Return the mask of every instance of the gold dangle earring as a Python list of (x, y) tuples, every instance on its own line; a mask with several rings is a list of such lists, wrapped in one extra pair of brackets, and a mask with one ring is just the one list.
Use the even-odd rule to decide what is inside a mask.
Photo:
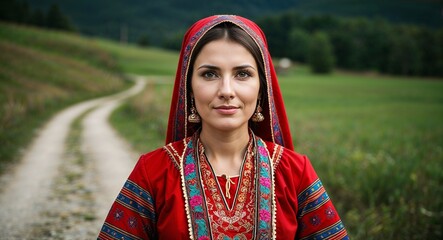
[(251, 119), (254, 122), (262, 122), (264, 119), (264, 117), (262, 113), (261, 114), (262, 110), (262, 109), (260, 105), (260, 99), (258, 99), (258, 102), (256, 110), (253, 115)]
[(194, 104), (194, 100), (195, 99), (191, 98), (191, 107), (190, 109), (191, 113), (188, 117), (188, 121), (191, 123), (200, 123), (201, 121), (201, 119), (197, 112), (195, 107)]

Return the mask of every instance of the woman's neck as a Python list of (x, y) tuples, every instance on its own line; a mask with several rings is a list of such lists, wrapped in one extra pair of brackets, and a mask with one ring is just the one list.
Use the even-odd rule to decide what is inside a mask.
[(214, 170), (217, 175), (225, 174), (229, 176), (234, 176), (239, 174), (244, 155), (249, 141), (249, 134), (248, 129), (244, 130), (239, 130), (231, 132), (215, 131), (208, 131), (203, 128), (200, 134), (200, 139), (205, 149), (205, 153)]

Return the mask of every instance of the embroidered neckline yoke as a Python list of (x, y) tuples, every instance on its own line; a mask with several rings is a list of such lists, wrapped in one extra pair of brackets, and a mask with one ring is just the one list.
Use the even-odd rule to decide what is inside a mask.
[(187, 144), (181, 168), (184, 194), (186, 199), (188, 222), (193, 239), (252, 239), (273, 239), (275, 216), (275, 203), (272, 184), (272, 164), (264, 143), (253, 136), (248, 146), (248, 155), (245, 159), (240, 175), (238, 192), (234, 201), (232, 208), (229, 208), (220, 189), (217, 185), (216, 177), (203, 153), (203, 146), (198, 143), (198, 134), (194, 134)]

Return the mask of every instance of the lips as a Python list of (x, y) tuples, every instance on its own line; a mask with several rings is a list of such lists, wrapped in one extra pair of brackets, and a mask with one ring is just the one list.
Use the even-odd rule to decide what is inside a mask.
[(218, 106), (214, 108), (217, 112), (223, 115), (231, 115), (236, 113), (239, 108), (240, 107), (229, 105), (221, 105), (223, 106)]
[(238, 109), (238, 107), (234, 106), (226, 105), (222, 105), (224, 106), (218, 106), (214, 108), (217, 109), (227, 109), (225, 110), (234, 109)]

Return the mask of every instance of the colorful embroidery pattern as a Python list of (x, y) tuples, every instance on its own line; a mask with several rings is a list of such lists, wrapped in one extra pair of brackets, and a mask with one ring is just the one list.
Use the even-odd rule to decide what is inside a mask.
[[(210, 186), (215, 187), (215, 176), (207, 173), (209, 166), (207, 162), (199, 160), (197, 140), (198, 133), (188, 143), (182, 166), (183, 191), (186, 200), (188, 220), (192, 239), (215, 239), (230, 239), (227, 235), (222, 232), (223, 228), (216, 224), (212, 225), (208, 219), (222, 220), (229, 224), (224, 226), (236, 227), (243, 227), (244, 231), (250, 228), (255, 228), (255, 239), (273, 239), (275, 228), (275, 200), (272, 176), (272, 166), (270, 160), (269, 154), (264, 143), (253, 137), (255, 143), (255, 162), (250, 164), (242, 169), (242, 176), (251, 174), (251, 176), (243, 179), (244, 190), (242, 187), (232, 208), (233, 213), (226, 209), (227, 205), (223, 204), (223, 199), (220, 192), (215, 192), (211, 189), (207, 188), (205, 193), (202, 182)], [(245, 218), (246, 211), (255, 211), (254, 215), (254, 219)], [(246, 233), (241, 233), (233, 237), (233, 239), (244, 239)], [(257, 179), (252, 186), (248, 187), (247, 180), (249, 179)], [(251, 173), (255, 165), (255, 178)], [(248, 193), (248, 189), (252, 188), (252, 191)], [(248, 198), (252, 201), (249, 205)], [(213, 213), (215, 216), (208, 216)], [(241, 192), (246, 190), (246, 194)], [(252, 156), (250, 161), (254, 160)], [(201, 167), (198, 162), (202, 163)], [(235, 225), (236, 222), (241, 224)]]
[(141, 239), (122, 230), (118, 228), (113, 226), (106, 223), (104, 223), (103, 227), (102, 227), (100, 235), (104, 238), (105, 235), (107, 238), (108, 239), (119, 239), (132, 240), (136, 240)]
[(273, 239), (274, 236), (273, 231), (273, 226), (275, 214), (275, 206), (273, 206), (274, 201), (275, 201), (274, 197), (272, 175), (272, 169), (270, 160), (269, 155), (267, 151), (266, 146), (262, 141), (258, 140), (257, 143), (257, 161), (256, 161), (258, 172), (256, 186), (258, 186), (257, 192), (258, 216), (258, 227), (257, 231), (258, 235), (257, 239)]
[(311, 235), (310, 235), (300, 239), (303, 240), (308, 239), (317, 240), (338, 239), (348, 240), (349, 238), (342, 222), (338, 221), (337, 223), (321, 231)]
[(129, 180), (127, 180), (117, 198), (116, 201), (126, 207), (140, 214), (140, 216), (147, 218), (155, 222), (156, 220), (155, 212), (154, 207), (154, 202), (149, 192), (148, 192), (133, 182)]
[(299, 194), (298, 199), (299, 208), (297, 217), (303, 226), (300, 231), (303, 237), (300, 239), (316, 239), (320, 240), (329, 239), (349, 239), (345, 228), (338, 216), (320, 180), (318, 179)]
[(204, 146), (200, 143), (198, 144), (199, 152), (199, 163), (201, 167), (202, 181), (205, 183), (204, 188), (206, 199), (208, 209), (213, 237), (215, 239), (229, 239), (233, 238), (244, 239), (251, 239), (254, 227), (254, 208), (255, 190), (253, 186), (254, 167), (252, 150), (253, 146), (252, 141), (249, 142), (244, 161), (241, 168), (241, 175), (239, 179), (237, 189), (232, 207), (229, 207), (219, 184), (216, 176), (204, 152)]
[(322, 184), (320, 180), (318, 178), (316, 181), (312, 183), (309, 187), (300, 193), (298, 198), (299, 208), (298, 216), (300, 217), (319, 208), (329, 201), (329, 197)]
[(194, 237), (198, 240), (211, 238), (207, 212), (206, 207), (203, 200), (204, 198), (199, 173), (199, 167), (195, 165), (198, 163), (195, 161), (194, 152), (194, 140), (190, 140), (187, 147), (182, 168), (182, 174), (184, 178), (184, 184), (185, 198), (187, 201), (188, 218), (190, 226), (191, 234), (191, 238)]

